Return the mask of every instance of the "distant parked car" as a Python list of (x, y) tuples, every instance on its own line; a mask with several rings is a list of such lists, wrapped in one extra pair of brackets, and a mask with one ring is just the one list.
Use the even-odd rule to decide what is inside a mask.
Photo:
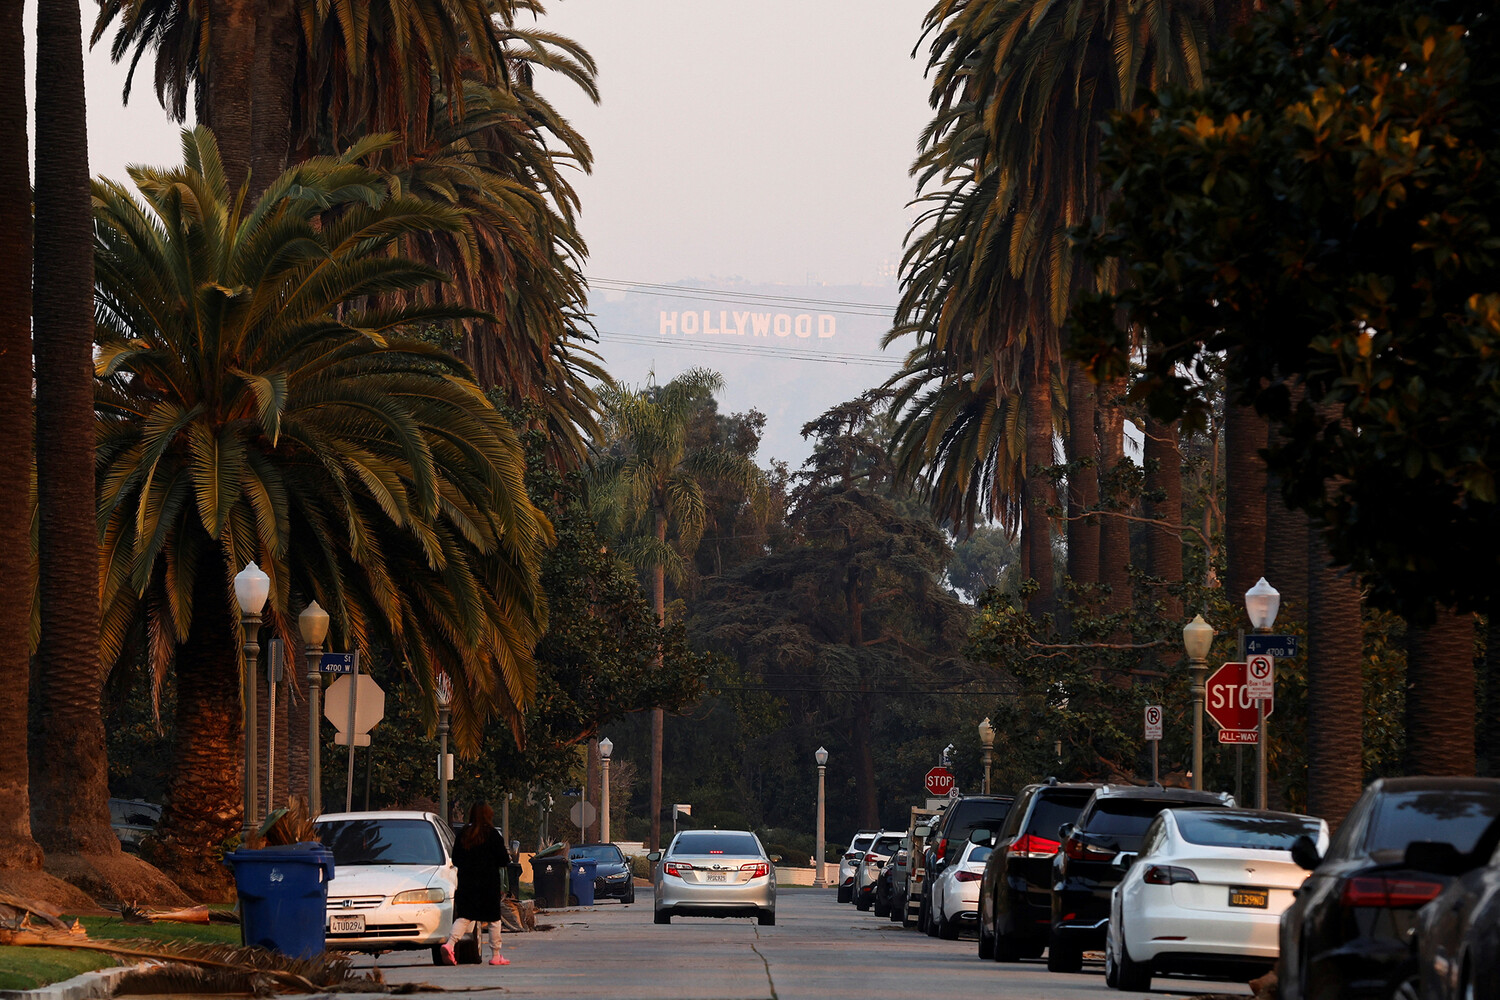
[(1425, 1000), (1500, 1000), (1500, 981), (1493, 973), (1500, 965), (1500, 850), (1495, 850), (1500, 837), (1500, 821), (1495, 821), (1481, 838), (1473, 851), (1456, 859), (1455, 867), (1468, 867), (1487, 856), (1487, 863), (1471, 869), (1450, 883), (1446, 889), (1418, 912), (1414, 938), (1416, 969), (1405, 993), (1398, 991), (1397, 997), (1418, 996)]
[(1234, 809), (1162, 810), (1147, 830), (1138, 854), (1113, 892), (1105, 951), (1105, 984), (1128, 992), (1149, 992), (1153, 976), (1166, 973), (1202, 974), (1244, 982), (1273, 968), (1278, 952), (1277, 938), (1280, 915), (1289, 907), (1306, 874), (1291, 857), (1291, 846), (1300, 837), (1311, 837), (1322, 851), (1328, 844), (1328, 827), (1322, 819), (1295, 814)]
[(606, 844), (594, 843), (574, 845), (569, 849), (569, 861), (581, 858), (594, 860), (597, 865), (594, 882), (594, 893), (596, 900), (602, 898), (618, 898), (623, 903), (633, 903), (635, 899), (635, 887), (629, 863), (619, 848), (612, 843)]
[(1074, 824), (1066, 824), (1058, 831), (1063, 844), (1053, 861), (1052, 911), (1047, 956), (1048, 970), (1056, 972), (1077, 972), (1081, 968), (1083, 951), (1104, 947), (1113, 889), (1125, 874), (1119, 862), (1137, 852), (1148, 827), (1163, 808), (1202, 808), (1235, 806), (1231, 794), (1150, 786), (1103, 785), (1096, 789)]
[(780, 858), (769, 856), (754, 833), (747, 831), (695, 830), (678, 832), (664, 852), (652, 852), (647, 857), (654, 863), (654, 918), (656, 924), (669, 924), (673, 916), (756, 916), (760, 925), (768, 926), (776, 923), (776, 878), (774, 862)]
[(888, 862), (883, 867), (878, 878), (876, 879), (872, 909), (875, 916), (891, 918), (896, 901), (896, 876), (905, 862), (908, 852), (904, 837), (900, 846)]
[(162, 806), (147, 801), (109, 798), (111, 825), (125, 852), (138, 855), (141, 842), (153, 832), (162, 815)]
[(937, 829), (929, 840), (925, 866), (928, 875), (923, 881), (918, 923), (919, 930), (928, 931), (932, 910), (931, 888), (942, 867), (952, 860), (948, 855), (950, 851), (956, 855), (963, 850), (974, 830), (981, 829), (1000, 831), (1015, 799), (1009, 795), (967, 795), (954, 800), (944, 812)]
[(991, 852), (990, 845), (970, 842), (954, 863), (945, 866), (934, 882), (933, 901), (934, 912), (930, 921), (934, 935), (949, 940), (956, 939), (963, 930), (977, 926), (979, 884), (983, 876), (985, 861)]
[(1418, 909), (1438, 897), (1464, 865), (1461, 855), (1474, 855), (1500, 813), (1500, 779), (1411, 777), (1373, 781), (1347, 815), (1324, 856), (1308, 841), (1294, 847), (1294, 859), (1312, 872), (1280, 922), (1280, 993), (1282, 1000), (1329, 1000), (1390, 997), (1414, 973), (1407, 934), (1416, 926)]
[(1009, 962), (1041, 956), (1046, 947), (1051, 924), (1052, 859), (1061, 848), (1058, 832), (1061, 825), (1074, 823), (1097, 787), (1097, 783), (1061, 783), (1051, 780), (1023, 788), (998, 835), (993, 852), (988, 857), (980, 890), (978, 916), (978, 957)]
[(839, 872), (839, 885), (837, 893), (837, 902), (848, 903), (852, 901), (857, 865), (862, 862), (865, 853), (878, 831), (874, 830), (861, 830), (852, 839), (849, 847), (840, 859)]
[(874, 902), (875, 882), (887, 864), (899, 849), (902, 837), (902, 833), (881, 831), (876, 836), (856, 868), (853, 902), (860, 911), (870, 910)]

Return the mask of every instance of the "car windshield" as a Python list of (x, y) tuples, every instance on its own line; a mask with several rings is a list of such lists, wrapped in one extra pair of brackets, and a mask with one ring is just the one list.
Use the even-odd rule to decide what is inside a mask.
[(579, 858), (592, 859), (599, 862), (610, 862), (623, 863), (623, 856), (618, 848), (613, 845), (589, 845), (570, 848), (570, 858)]
[[(1091, 840), (1107, 843), (1119, 849), (1137, 846), (1151, 822), (1160, 811), (1166, 808), (1192, 809), (1197, 804), (1147, 798), (1107, 798), (1097, 800), (1088, 818), (1084, 821), (1083, 830)], [(1201, 807), (1219, 804), (1204, 802)]]
[(873, 853), (877, 855), (888, 856), (894, 854), (901, 846), (902, 837), (882, 837), (875, 840), (872, 846), (868, 849), (868, 853)]
[(1026, 834), (1056, 840), (1060, 826), (1066, 823), (1075, 823), (1092, 793), (1086, 790), (1076, 793), (1056, 793), (1039, 795), (1027, 824)]
[(1306, 835), (1317, 841), (1322, 826), (1316, 818), (1290, 815), (1270, 816), (1249, 814), (1237, 815), (1189, 811), (1175, 814), (1178, 829), (1184, 840), (1194, 844), (1214, 847), (1289, 851), (1296, 838)]
[(1463, 854), (1475, 850), (1481, 836), (1500, 813), (1500, 793), (1484, 789), (1449, 788), (1394, 793), (1384, 796), (1377, 802), (1364, 845), (1372, 856), (1381, 855), (1383, 860), (1392, 860), (1402, 855), (1412, 841), (1436, 841), (1449, 843)]
[(751, 834), (713, 831), (695, 831), (680, 834), (673, 851), (676, 855), (718, 855), (755, 857), (760, 855), (759, 846)]
[(366, 865), (414, 865), (427, 866), (442, 865), (446, 859), (436, 829), (428, 821), (420, 819), (352, 819), (319, 822), (316, 826), (319, 838), (334, 854), (335, 867)]

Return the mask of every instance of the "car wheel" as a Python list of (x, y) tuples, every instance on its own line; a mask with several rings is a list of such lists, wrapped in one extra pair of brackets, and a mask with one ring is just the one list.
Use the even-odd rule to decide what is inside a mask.
[(672, 916), (671, 911), (656, 910), (654, 914), (654, 923), (659, 924), (670, 924)]
[(621, 897), (621, 902), (625, 904), (633, 904), (635, 901), (635, 888), (632, 884)]
[(941, 939), (948, 940), (956, 940), (959, 935), (960, 925), (957, 920), (950, 920), (945, 917), (940, 920), (938, 927), (938, 935)]
[(888, 917), (890, 912), (890, 906), (888, 897), (877, 894), (874, 898), (873, 903), (873, 914), (877, 917)]
[(773, 909), (768, 911), (761, 911), (757, 914), (758, 926), (774, 926), (776, 923), (776, 915)]
[(850, 903), (851, 893), (850, 887), (841, 884), (837, 890), (837, 901), (840, 903)]
[(1082, 967), (1082, 950), (1054, 928), (1049, 940), (1047, 952), (1047, 967), (1049, 971), (1061, 973), (1078, 973)]
[(898, 899), (893, 898), (889, 909), (888, 918), (893, 922), (898, 922), (902, 921), (906, 908), (906, 902), (904, 898)]
[(1107, 937), (1104, 952), (1104, 973), (1105, 985), (1112, 989), (1119, 989), (1118, 970), (1112, 939)]
[(941, 923), (941, 914), (935, 911), (935, 908), (929, 907), (926, 926), (926, 934), (930, 937), (938, 937)]
[(872, 900), (870, 894), (861, 893), (855, 904), (858, 910), (865, 912), (871, 908)]
[(928, 899), (924, 893), (919, 903), (918, 915), (916, 921), (916, 928), (919, 933), (927, 933), (930, 919), (930, 910)]
[(1150, 992), (1153, 976), (1153, 969), (1149, 963), (1139, 963), (1132, 960), (1129, 955), (1128, 948), (1122, 936), (1117, 955), (1116, 988), (1129, 992)]
[(993, 934), (987, 934), (982, 915), (978, 925), (978, 934), (977, 955), (980, 960), (989, 960), (994, 958), (995, 950), (995, 943)]

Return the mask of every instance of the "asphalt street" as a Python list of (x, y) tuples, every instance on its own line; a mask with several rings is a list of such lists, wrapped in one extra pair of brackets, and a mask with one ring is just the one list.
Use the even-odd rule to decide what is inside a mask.
[(433, 968), (426, 952), (386, 954), (376, 962), (390, 985), (420, 983), (469, 995), (627, 1000), (857, 1000), (886, 996), (957, 998), (1001, 997), (1034, 1000), (1108, 1000), (1143, 996), (1250, 995), (1245, 985), (1185, 979), (1158, 979), (1153, 994), (1124, 994), (1105, 988), (1101, 964), (1089, 963), (1080, 975), (1051, 974), (1040, 961), (1006, 965), (977, 960), (973, 937), (942, 942), (835, 901), (833, 890), (785, 889), (779, 894), (777, 926), (759, 928), (753, 919), (676, 918), (670, 926), (654, 925), (649, 890), (642, 889), (634, 906), (605, 901), (593, 908), (551, 912), (538, 917), (555, 928), (546, 932), (505, 935), (504, 951), (512, 965)]

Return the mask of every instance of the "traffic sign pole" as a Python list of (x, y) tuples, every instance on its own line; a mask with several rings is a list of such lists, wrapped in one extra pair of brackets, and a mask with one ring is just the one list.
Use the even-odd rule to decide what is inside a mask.
[(349, 741), (346, 786), (346, 812), (352, 812), (354, 774), (355, 770), (355, 752), (356, 710), (358, 698), (360, 663), (359, 649), (355, 649), (354, 655), (351, 690), (349, 699), (348, 722), (346, 730), (350, 737)]

